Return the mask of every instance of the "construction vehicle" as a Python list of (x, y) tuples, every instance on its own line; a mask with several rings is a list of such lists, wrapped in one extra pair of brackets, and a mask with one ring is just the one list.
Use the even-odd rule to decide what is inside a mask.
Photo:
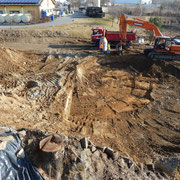
[[(100, 41), (101, 37), (105, 36), (109, 44), (114, 45), (114, 46), (119, 43), (120, 39), (121, 36), (119, 31), (109, 31), (106, 29), (101, 28), (99, 27), (95, 27), (97, 28), (92, 28), (91, 40), (92, 41), (90, 42), (98, 45), (99, 43), (99, 39)], [(136, 40), (136, 33), (131, 32), (127, 32), (126, 37), (126, 45), (125, 45), (127, 49), (130, 45), (130, 42)]]
[(178, 36), (173, 38), (165, 36), (161, 33), (158, 27), (151, 23), (147, 21), (137, 18), (133, 17), (133, 19), (126, 19), (126, 15), (124, 14), (122, 14), (120, 18), (119, 28), (121, 39), (120, 37), (120, 42), (121, 46), (124, 46), (126, 44), (127, 38), (127, 25), (129, 25), (145, 29), (150, 31), (153, 33), (155, 42), (154, 43), (154, 48), (144, 50), (145, 55), (152, 59), (156, 59), (175, 60), (180, 60), (180, 40)]
[(100, 18), (105, 17), (105, 13), (103, 12), (102, 7), (87, 7), (86, 11), (86, 15), (90, 17), (95, 17)]

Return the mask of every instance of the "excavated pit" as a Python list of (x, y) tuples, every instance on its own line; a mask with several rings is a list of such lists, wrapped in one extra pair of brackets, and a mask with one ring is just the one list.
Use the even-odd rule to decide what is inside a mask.
[(89, 138), (98, 145), (103, 146), (110, 147), (120, 152), (120, 154), (128, 156), (137, 162), (148, 162), (160, 156), (179, 157), (180, 148), (179, 143), (180, 121), (180, 98), (179, 100), (180, 91), (179, 87), (180, 83), (180, 62), (150, 61), (140, 54), (126, 55), (121, 57), (117, 56), (98, 56), (91, 53), (82, 53), (75, 51), (65, 50), (45, 55), (40, 53), (21, 52), (10, 49), (0, 48), (2, 56), (0, 58), (0, 113), (1, 111), (0, 121), (1, 125), (9, 126), (16, 129), (23, 128), (36, 129), (49, 132), (56, 132), (67, 135), (85, 136)]

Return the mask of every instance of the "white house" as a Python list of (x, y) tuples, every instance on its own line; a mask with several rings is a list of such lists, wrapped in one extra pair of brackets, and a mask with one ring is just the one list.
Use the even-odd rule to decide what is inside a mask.
[(46, 11), (47, 15), (48, 16), (52, 14), (53, 14), (53, 13), (55, 6), (56, 3), (55, 0), (42, 0), (41, 3), (40, 8), (39, 6), (40, 12), (45, 11)]
[(152, 4), (152, 0), (141, 0), (141, 4), (144, 4), (148, 5)]
[(152, 4), (152, 0), (111, 0), (111, 3), (118, 4), (135, 4), (133, 5), (140, 4), (146, 4), (147, 5)]
[(43, 11), (47, 13), (45, 14), (48, 16), (54, 13), (55, 4), (56, 4), (55, 0), (0, 0), (0, 14), (15, 14), (13, 13), (20, 14), (18, 13), (27, 14), (31, 14), (33, 21), (38, 21), (41, 16)]

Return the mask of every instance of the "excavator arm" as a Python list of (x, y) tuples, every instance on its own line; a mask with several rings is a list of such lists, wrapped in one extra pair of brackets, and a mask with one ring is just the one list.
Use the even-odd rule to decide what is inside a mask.
[(163, 35), (160, 31), (158, 27), (151, 23), (147, 21), (137, 18), (133, 17), (133, 20), (127, 20), (125, 14), (122, 14), (120, 18), (119, 29), (121, 36), (121, 42), (122, 44), (126, 42), (127, 26), (128, 25), (129, 25), (141, 28), (148, 30), (152, 32), (154, 36), (155, 41), (158, 36), (163, 36)]

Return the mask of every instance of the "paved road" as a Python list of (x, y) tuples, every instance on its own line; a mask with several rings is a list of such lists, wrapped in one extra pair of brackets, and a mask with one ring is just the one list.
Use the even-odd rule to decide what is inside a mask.
[(88, 17), (81, 13), (75, 13), (72, 15), (68, 15), (64, 17), (59, 17), (57, 18), (53, 21), (45, 23), (38, 24), (26, 25), (10, 25), (12, 26), (8, 25), (0, 25), (0, 28), (21, 28), (36, 27), (52, 26), (54, 26), (64, 24), (69, 23), (73, 21), (75, 20), (73, 19), (80, 18), (86, 18)]

